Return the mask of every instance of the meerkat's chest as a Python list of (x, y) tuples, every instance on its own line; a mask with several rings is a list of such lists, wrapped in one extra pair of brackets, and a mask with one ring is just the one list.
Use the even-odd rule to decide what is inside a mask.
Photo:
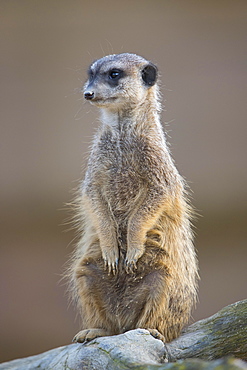
[(132, 203), (138, 198), (145, 187), (148, 180), (148, 176), (146, 172), (147, 162), (147, 153), (144, 152), (141, 141), (134, 138), (124, 138), (114, 137), (110, 135), (107, 135), (102, 137), (94, 151), (91, 161), (91, 180), (95, 186), (95, 184), (99, 184), (100, 191), (107, 200), (112, 204), (114, 204), (114, 209), (123, 210), (129, 207), (130, 203)]
[(147, 155), (147, 150), (145, 150), (145, 146), (141, 139), (135, 137), (131, 138), (130, 136), (126, 137), (108, 137), (106, 141), (104, 136), (99, 143), (97, 150), (98, 166), (99, 173), (102, 175), (102, 171), (105, 175), (105, 179), (113, 180), (133, 183), (146, 176), (145, 172), (146, 164), (148, 161)]

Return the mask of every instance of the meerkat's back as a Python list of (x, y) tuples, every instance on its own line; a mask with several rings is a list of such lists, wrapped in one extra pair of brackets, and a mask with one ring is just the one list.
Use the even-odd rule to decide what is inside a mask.
[(169, 341), (179, 335), (181, 329), (187, 322), (196, 297), (197, 277), (197, 264), (192, 239), (190, 220), (191, 211), (187, 201), (183, 180), (176, 169), (169, 152), (159, 117), (160, 108), (156, 66), (143, 58), (134, 54), (125, 53), (105, 57), (94, 62), (89, 69), (89, 77), (84, 88), (84, 98), (101, 109), (101, 125), (94, 139), (85, 178), (81, 188), (80, 211), (82, 231), (71, 271), (74, 292), (79, 301), (82, 315), (82, 331), (76, 335), (75, 341), (89, 340), (95, 337), (116, 334), (139, 327), (148, 329), (152, 334)]

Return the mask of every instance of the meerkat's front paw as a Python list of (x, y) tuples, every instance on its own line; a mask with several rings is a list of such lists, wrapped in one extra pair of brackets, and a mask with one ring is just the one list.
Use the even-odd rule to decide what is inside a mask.
[(110, 247), (106, 247), (108, 248), (102, 248), (102, 256), (104, 261), (105, 269), (108, 270), (108, 274), (113, 273), (114, 276), (117, 273), (118, 269), (119, 252), (118, 249)]
[(143, 247), (141, 248), (128, 248), (125, 261), (125, 269), (127, 273), (133, 273), (137, 268), (137, 262), (144, 252), (144, 248)]

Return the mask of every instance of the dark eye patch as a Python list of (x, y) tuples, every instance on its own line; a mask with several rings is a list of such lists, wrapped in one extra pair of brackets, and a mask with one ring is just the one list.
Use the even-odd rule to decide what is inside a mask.
[(120, 78), (122, 78), (124, 75), (124, 71), (119, 69), (112, 69), (110, 70), (109, 70), (107, 74), (108, 82), (112, 85), (117, 85)]

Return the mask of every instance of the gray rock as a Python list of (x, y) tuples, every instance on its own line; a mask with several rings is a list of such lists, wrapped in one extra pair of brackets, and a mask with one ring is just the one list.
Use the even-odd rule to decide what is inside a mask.
[(0, 365), (0, 369), (19, 370), (44, 369), (48, 370), (81, 369), (106, 369), (113, 370), (117, 369), (130, 368), (145, 364), (156, 365), (164, 362), (165, 348), (164, 344), (159, 340), (152, 337), (147, 330), (141, 329), (136, 329), (117, 336), (106, 337), (98, 338), (86, 344), (73, 344), (55, 349), (38, 355), (8, 362)]
[(86, 344), (73, 344), (51, 350), (42, 354), (12, 361), (1, 364), (0, 369), (9, 370), (33, 370), (37, 369), (54, 370), (85, 370), (89, 369), (106, 370), (134, 369), (143, 370), (201, 370), (228, 370), (247, 369), (247, 364), (240, 360), (225, 356), (233, 355), (247, 361), (247, 300), (228, 306), (209, 318), (197, 322), (188, 327), (179, 338), (165, 345), (163, 342), (152, 337), (147, 330), (141, 329), (132, 330), (123, 334), (115, 336), (98, 338)]

